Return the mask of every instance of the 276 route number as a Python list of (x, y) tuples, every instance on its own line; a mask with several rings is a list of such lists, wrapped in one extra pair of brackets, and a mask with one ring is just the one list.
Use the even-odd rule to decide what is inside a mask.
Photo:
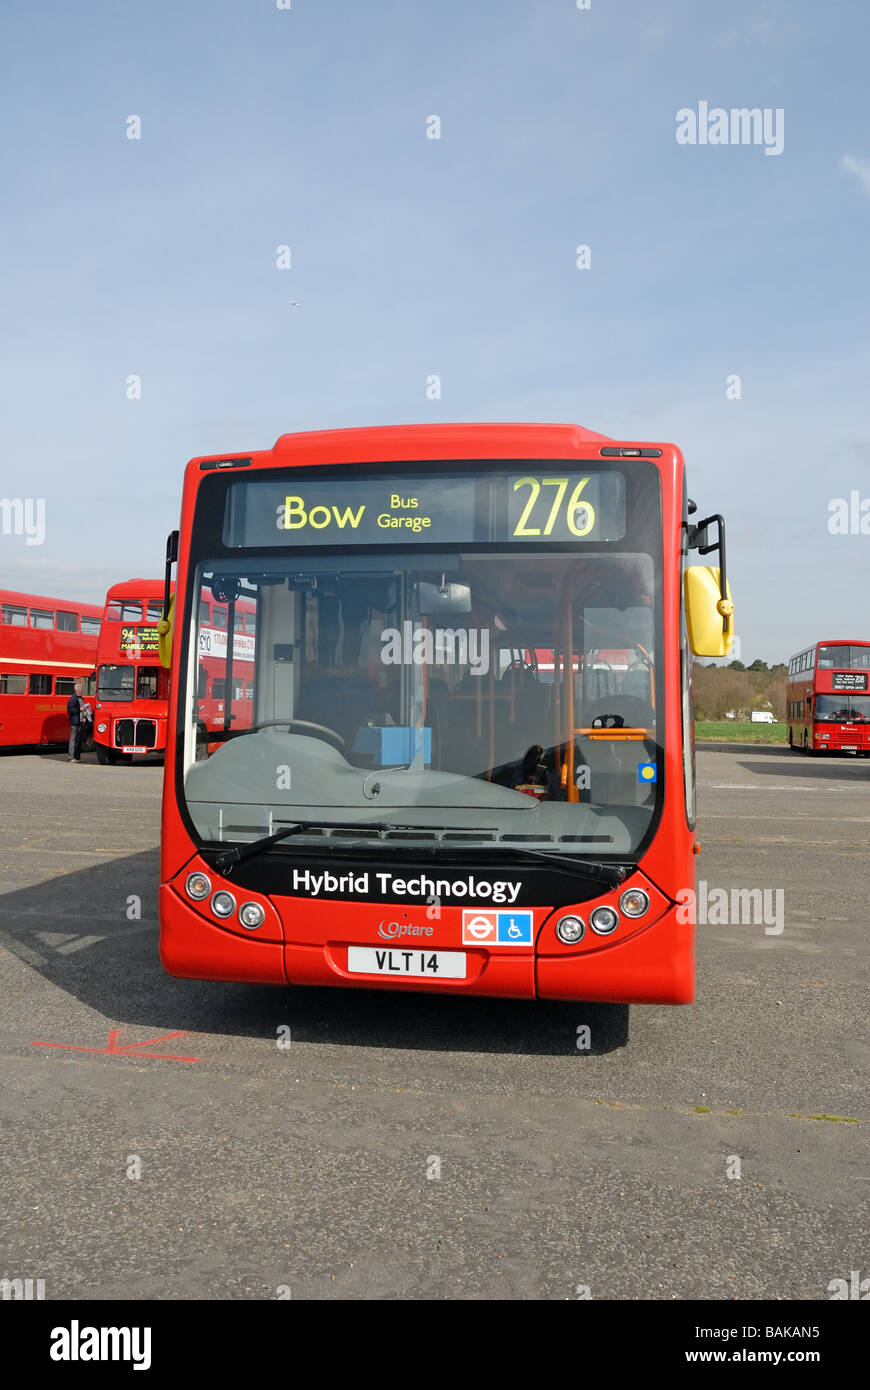
[[(557, 521), (571, 478), (541, 478), (525, 477), (517, 480), (512, 487), (515, 493), (521, 488), (528, 487), (530, 491), (522, 514), (513, 531), (514, 536), (550, 536)], [(588, 476), (579, 480), (574, 487), (566, 506), (564, 519), (571, 533), (579, 538), (588, 535), (595, 525), (595, 510), (592, 504), (581, 499), (583, 491), (590, 480)], [(532, 527), (528, 523), (544, 488), (554, 488), (555, 492), (547, 519), (542, 531), (540, 526)], [(549, 498), (544, 498), (545, 505)]]

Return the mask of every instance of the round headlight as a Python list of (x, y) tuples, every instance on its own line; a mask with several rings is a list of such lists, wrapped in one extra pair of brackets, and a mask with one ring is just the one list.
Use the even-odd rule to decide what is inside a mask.
[(261, 926), (265, 918), (265, 914), (264, 910), (260, 904), (253, 902), (248, 902), (243, 904), (239, 910), (239, 919), (241, 923), (246, 929), (254, 930)]
[(215, 893), (211, 900), (212, 911), (218, 916), (222, 918), (226, 918), (230, 916), (235, 912), (236, 906), (236, 901), (232, 894), (222, 890)]
[(602, 906), (594, 909), (590, 916), (590, 925), (595, 932), (603, 935), (611, 933), (618, 924), (619, 918), (616, 910), (608, 906)]
[(101, 723), (97, 725), (98, 732), (102, 733), (106, 732), (107, 728), (106, 723)]
[(201, 872), (194, 872), (187, 876), (186, 885), (186, 890), (189, 896), (195, 899), (200, 900), (206, 898), (211, 890), (211, 883), (207, 875)]
[(633, 918), (641, 916), (648, 910), (650, 903), (649, 896), (641, 889), (633, 888), (625, 891), (621, 896), (619, 902), (620, 910), (626, 915)]
[(585, 924), (581, 918), (574, 916), (568, 916), (559, 920), (555, 929), (560, 940), (567, 944), (574, 944), (580, 941), (585, 933)]

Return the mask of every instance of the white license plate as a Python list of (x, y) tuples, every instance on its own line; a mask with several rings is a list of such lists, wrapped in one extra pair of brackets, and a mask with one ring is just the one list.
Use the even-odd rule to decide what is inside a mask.
[(446, 978), (464, 979), (466, 974), (466, 953), (412, 949), (374, 948), (348, 946), (348, 972), (439, 979)]
[(840, 745), (841, 751), (857, 751), (857, 745)]
[(140, 746), (131, 745), (127, 746), (123, 746), (121, 751), (126, 754), (143, 754), (149, 751), (145, 746)]

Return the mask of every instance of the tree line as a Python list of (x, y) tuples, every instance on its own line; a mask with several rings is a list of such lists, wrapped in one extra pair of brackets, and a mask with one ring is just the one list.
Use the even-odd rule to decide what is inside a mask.
[(693, 662), (693, 677), (695, 718), (699, 720), (723, 720), (732, 711), (737, 720), (749, 720), (752, 710), (770, 711), (779, 722), (786, 718), (786, 699), (787, 667), (783, 662), (770, 667), (759, 659), (747, 666), (737, 659), (725, 667), (697, 662)]

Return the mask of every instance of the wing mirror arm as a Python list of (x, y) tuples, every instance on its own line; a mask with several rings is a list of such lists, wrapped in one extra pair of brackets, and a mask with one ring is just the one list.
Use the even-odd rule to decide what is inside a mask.
[[(728, 632), (728, 621), (733, 612), (733, 603), (727, 596), (726, 548), (725, 539), (725, 522), (722, 514), (713, 514), (690, 527), (689, 531), (688, 548), (697, 550), (701, 556), (718, 552), (719, 561), (720, 597), (716, 607), (723, 620), (723, 634)], [(717, 529), (715, 541), (709, 542), (708, 529), (715, 522)]]
[(172, 564), (178, 559), (179, 531), (174, 529), (167, 537), (165, 563), (164, 599), (162, 616), (158, 623), (158, 640), (161, 663), (167, 670), (171, 663), (171, 643), (172, 637), (174, 597), (171, 592), (171, 574)]

